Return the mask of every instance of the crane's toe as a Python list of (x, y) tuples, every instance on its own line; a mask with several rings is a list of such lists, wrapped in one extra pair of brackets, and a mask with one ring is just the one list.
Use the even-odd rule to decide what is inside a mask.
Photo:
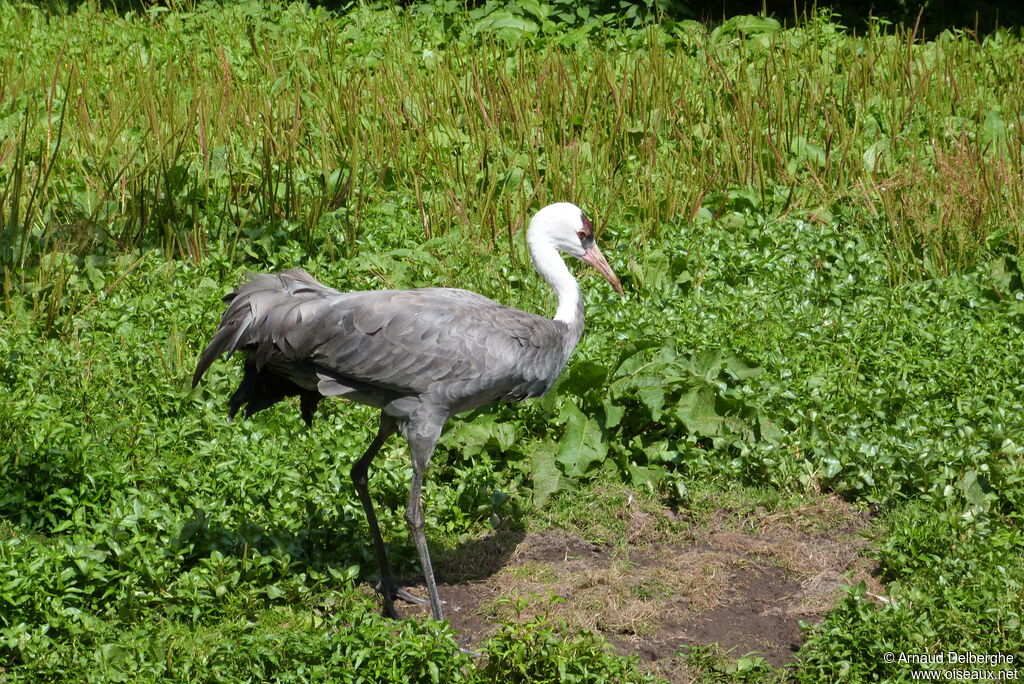
[[(378, 583), (376, 588), (379, 593), (385, 594), (393, 600), (398, 599), (410, 604), (421, 605), (431, 605), (430, 600), (416, 595), (401, 587), (396, 584), (391, 586), (383, 583)], [(445, 605), (447, 601), (441, 600), (441, 604)], [(385, 601), (386, 604), (390, 602)]]
[(457, 639), (456, 642), (461, 653), (475, 657), (479, 657), (483, 655), (482, 651), (469, 648), (468, 645), (471, 640), (471, 636), (466, 635), (461, 638)]
[[(408, 603), (420, 605), (430, 605), (429, 599), (418, 596), (402, 588), (395, 588), (392, 592), (392, 598), (400, 599)], [(444, 604), (445, 600), (440, 603)]]

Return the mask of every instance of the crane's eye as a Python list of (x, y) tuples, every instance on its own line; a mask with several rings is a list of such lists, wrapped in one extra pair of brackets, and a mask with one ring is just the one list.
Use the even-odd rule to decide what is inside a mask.
[(583, 241), (587, 239), (587, 235), (586, 231), (581, 230), (577, 233), (579, 240)]

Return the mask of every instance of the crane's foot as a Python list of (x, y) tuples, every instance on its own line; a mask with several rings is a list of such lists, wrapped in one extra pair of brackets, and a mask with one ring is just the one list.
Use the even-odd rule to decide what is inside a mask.
[[(376, 588), (378, 592), (382, 594), (386, 591), (392, 600), (398, 599), (410, 604), (421, 605), (431, 605), (430, 600), (416, 595), (395, 584), (386, 590), (380, 582)], [(441, 604), (444, 605), (448, 603), (442, 599)]]
[(422, 605), (430, 605), (429, 599), (418, 596), (402, 588), (396, 587), (391, 594), (393, 599), (399, 599), (411, 604)]
[(456, 640), (458, 646), (461, 653), (478, 658), (484, 654), (480, 651), (468, 648), (468, 644), (471, 640), (470, 636), (466, 635), (461, 638)]

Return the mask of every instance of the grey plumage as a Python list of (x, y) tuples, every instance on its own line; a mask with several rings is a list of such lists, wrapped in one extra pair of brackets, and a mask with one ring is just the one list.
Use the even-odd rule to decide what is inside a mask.
[[(568, 359), (569, 325), (505, 306), (466, 290), (433, 288), (343, 293), (322, 285), (300, 268), (273, 274), (258, 274), (225, 298), (228, 305), (218, 331), (201, 357), (193, 379), (196, 384), (217, 356), (244, 349), (247, 359), (242, 386), (230, 402), (235, 411), (242, 406), (246, 417), (289, 395), (299, 394), (313, 402), (324, 396), (341, 395), (382, 409), (398, 398), (413, 396), (450, 415), (503, 399), (521, 400), (545, 393)], [(270, 375), (283, 381), (272, 385)]]
[(621, 287), (594, 243), (592, 229), (577, 207), (558, 203), (541, 210), (530, 224), (530, 246), (535, 265), (560, 296), (560, 311), (572, 311), (553, 320), (496, 303), (482, 295), (459, 289), (432, 288), (344, 293), (322, 285), (302, 269), (257, 275), (224, 298), (228, 305), (218, 329), (198, 361), (193, 387), (217, 357), (239, 351), (245, 355), (243, 380), (228, 402), (230, 417), (240, 410), (247, 417), (289, 396), (299, 395), (302, 418), (310, 424), (319, 401), (326, 396), (339, 396), (382, 409), (378, 435), (352, 469), (353, 480), (367, 516), (380, 565), (385, 611), (396, 618), (392, 597), (422, 601), (399, 588), (392, 575), (368, 491), (367, 469), (377, 450), (390, 435), (400, 430), (410, 445), (414, 473), (406, 517), (418, 549), (435, 619), (443, 619), (425, 539), (419, 499), (423, 475), (445, 420), (455, 414), (501, 400), (520, 400), (544, 394), (556, 380), (583, 331), (583, 312), (577, 286), (555, 250), (560, 248), (592, 264), (621, 292)]

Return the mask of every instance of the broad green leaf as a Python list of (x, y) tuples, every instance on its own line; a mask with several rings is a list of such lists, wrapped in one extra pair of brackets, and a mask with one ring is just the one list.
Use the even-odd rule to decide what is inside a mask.
[(519, 8), (541, 23), (549, 16), (551, 9), (550, 5), (546, 4), (542, 4), (537, 0), (519, 0), (517, 4)]
[(757, 15), (739, 15), (728, 21), (735, 23), (734, 24), (735, 29), (746, 35), (772, 34), (781, 30), (781, 24), (774, 18)]
[[(627, 368), (623, 367), (627, 360), (632, 360), (643, 352), (649, 349), (662, 346), (664, 341), (649, 338), (645, 339), (633, 340), (625, 345), (619, 355), (614, 367), (613, 375), (616, 377), (632, 372)], [(634, 367), (638, 366), (643, 363), (643, 358), (637, 358), (634, 364)]]
[(838, 459), (833, 456), (828, 456), (822, 459), (822, 460), (826, 467), (823, 476), (827, 479), (833, 478), (841, 472), (842, 466)]
[(967, 470), (960, 479), (956, 487), (961, 490), (968, 502), (974, 506), (982, 506), (985, 501), (984, 492), (978, 479), (977, 474), (974, 470)]
[(650, 411), (652, 420), (656, 421), (660, 420), (665, 399), (665, 392), (664, 387), (657, 386), (640, 389), (636, 392), (641, 400)]
[(571, 402), (566, 402), (562, 409), (562, 414), (565, 419), (565, 431), (559, 445), (557, 460), (563, 467), (564, 474), (568, 477), (575, 478), (583, 475), (596, 463), (604, 459), (607, 453), (607, 445), (603, 442), (601, 430), (596, 421), (586, 416)]
[(865, 170), (870, 172), (885, 171), (891, 166), (890, 161), (891, 157), (888, 154), (891, 144), (889, 139), (885, 138), (874, 142), (865, 150), (862, 156), (863, 164)]
[(722, 353), (718, 350), (707, 350), (694, 354), (686, 365), (693, 373), (710, 381), (716, 379), (722, 367)]
[(729, 19), (713, 30), (710, 35), (710, 44), (716, 45), (726, 42), (735, 37), (767, 36), (778, 32), (781, 28), (779, 22), (771, 18), (753, 15), (739, 15)]
[(543, 442), (537, 444), (532, 448), (531, 469), (531, 475), (533, 483), (533, 502), (536, 507), (542, 507), (553, 493), (557, 492), (561, 487), (561, 474), (556, 464), (555, 460), (558, 448), (554, 442)]
[(618, 426), (624, 414), (624, 408), (613, 403), (611, 397), (606, 397), (603, 402), (605, 418), (604, 426), (607, 431)]
[(1006, 137), (1006, 125), (998, 109), (993, 108), (988, 111), (982, 128), (983, 140), (986, 146), (993, 146), (998, 147), (1003, 143)]
[(758, 428), (761, 439), (773, 443), (778, 443), (782, 441), (783, 437), (783, 432), (776, 423), (768, 419), (763, 414), (758, 414)]
[(475, 420), (457, 423), (455, 427), (444, 434), (443, 443), (450, 448), (459, 451), (465, 457), (470, 457), (483, 451), (491, 441), (496, 443), (499, 450), (504, 451), (511, 447), (516, 441), (516, 430), (514, 424), (507, 422), (496, 422), (492, 416), (478, 416)]
[(566, 379), (560, 384), (563, 390), (577, 396), (583, 396), (587, 391), (604, 386), (607, 375), (607, 371), (604, 366), (596, 362), (584, 360), (573, 364), (568, 373)]
[(479, 21), (474, 28), (474, 33), (484, 33), (489, 32), (508, 42), (516, 42), (528, 34), (536, 34), (540, 27), (535, 22), (516, 16), (505, 10), (497, 10), (487, 17)]
[(764, 369), (757, 366), (752, 366), (742, 359), (734, 355), (728, 355), (722, 361), (722, 367), (729, 373), (736, 377), (737, 379), (742, 380), (760, 375)]
[(790, 151), (796, 160), (806, 160), (819, 167), (823, 167), (826, 162), (826, 154), (825, 149), (821, 146), (811, 142), (806, 138), (802, 136), (796, 136), (791, 142), (790, 147)]
[(691, 434), (709, 437), (715, 437), (721, 433), (722, 419), (715, 411), (715, 399), (713, 391), (709, 388), (701, 388), (689, 392), (681, 397), (675, 408), (676, 415)]
[(626, 465), (630, 476), (632, 485), (636, 487), (643, 487), (649, 490), (653, 491), (667, 474), (663, 468), (655, 467), (650, 467), (635, 465), (630, 463)]

